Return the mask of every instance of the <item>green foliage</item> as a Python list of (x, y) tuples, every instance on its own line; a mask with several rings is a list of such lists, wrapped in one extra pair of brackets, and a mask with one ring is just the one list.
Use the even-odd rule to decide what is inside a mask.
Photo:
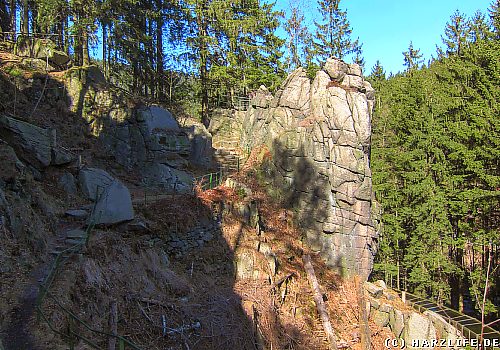
[(10, 76), (15, 77), (19, 77), (23, 75), (23, 71), (20, 68), (13, 66), (5, 70)]
[(377, 60), (375, 64), (372, 68), (371, 73), (368, 77), (369, 80), (373, 82), (377, 82), (382, 81), (386, 79), (386, 73), (379, 60)]
[(287, 45), (288, 52), (287, 63), (287, 71), (292, 71), (300, 66), (305, 66), (307, 61), (308, 47), (312, 39), (307, 27), (304, 24), (305, 16), (297, 4), (293, 6), (292, 5), (290, 17), (285, 22), (284, 28), (288, 36)]
[[(418, 68), (419, 53), (411, 44), (404, 61), (410, 70), (386, 80), (381, 79), (381, 67), (374, 67), (371, 78), (374, 87), (378, 90), (376, 108), (373, 121), (372, 161), (373, 181), (377, 197), (383, 208), (383, 232), (380, 239), (380, 248), (375, 267), (377, 274), (397, 274), (399, 263), (409, 289), (421, 294), (432, 295), (444, 302), (457, 293), (481, 294), (485, 279), (484, 248), (485, 242), (499, 243), (498, 231), (500, 207), (500, 121), (498, 117), (500, 110), (500, 62), (498, 58), (500, 43), (485, 36), (479, 41), (468, 35), (460, 55), (451, 51), (428, 67)], [(500, 277), (497, 269), (490, 277), (490, 285), (494, 291)], [(495, 292), (488, 294), (487, 311), (491, 311), (491, 299)]]
[(470, 34), (470, 28), (465, 17), (457, 10), (451, 17), (445, 28), (445, 36), (441, 38), (443, 42), (446, 46), (446, 51), (447, 55), (454, 54), (461, 55), (466, 44), (466, 40)]
[(493, 1), (490, 6), (489, 11), (489, 15), (490, 17), (493, 30), (496, 36), (496, 39), (500, 39), (500, 0), (493, 0)]
[(418, 68), (422, 65), (423, 61), (422, 56), (423, 58), (423, 55), (420, 51), (420, 49), (415, 49), (411, 40), (409, 45), (408, 50), (402, 53), (404, 57), (404, 64), (407, 68), (409, 70), (413, 69)]
[(316, 30), (313, 43), (315, 56), (320, 63), (324, 63), (328, 57), (336, 57), (341, 59), (350, 54), (357, 54), (361, 52), (361, 46), (358, 39), (352, 40), (352, 30), (347, 19), (347, 12), (339, 8), (340, 0), (319, 0), (319, 11), (322, 17), (322, 22), (314, 22), (316, 26)]

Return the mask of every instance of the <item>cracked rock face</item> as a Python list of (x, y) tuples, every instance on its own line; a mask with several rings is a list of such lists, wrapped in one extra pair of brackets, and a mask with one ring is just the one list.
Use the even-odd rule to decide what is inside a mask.
[(331, 58), (327, 62), (323, 70), (318, 72), (312, 84), (301, 67), (293, 72), (282, 85), (269, 105), (261, 103), (264, 97), (257, 92), (243, 121), (241, 145), (253, 147), (266, 144), (271, 151), (273, 157), (268, 169), (275, 185), (282, 189), (287, 203), (298, 209), (299, 222), (306, 233), (309, 245), (320, 254), (329, 265), (345, 275), (360, 274), (367, 277), (371, 271), (377, 247), (377, 223), (373, 213), (374, 201), (369, 156), (374, 91), (364, 78), (358, 65), (349, 65), (340, 60)]

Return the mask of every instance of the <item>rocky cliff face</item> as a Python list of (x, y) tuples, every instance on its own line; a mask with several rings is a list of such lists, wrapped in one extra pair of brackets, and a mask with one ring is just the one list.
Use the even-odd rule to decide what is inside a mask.
[(186, 169), (187, 165), (205, 167), (211, 165), (212, 151), (211, 136), (201, 123), (194, 123), (181, 128), (170, 112), (158, 106), (137, 105), (122, 92), (108, 86), (103, 75), (97, 67), (85, 67), (87, 68), (67, 71), (65, 81), (70, 102), (70, 110), (80, 116), (87, 124), (86, 133), (100, 139), (104, 151), (113, 157), (117, 163), (128, 169), (139, 169), (143, 176), (142, 183), (147, 186), (185, 192), (191, 190), (193, 177)]
[(377, 231), (373, 214), (375, 205), (372, 190), (372, 179), (369, 161), (371, 126), (374, 92), (370, 84), (363, 78), (360, 67), (355, 64), (349, 65), (339, 60), (329, 58), (323, 70), (317, 73), (312, 83), (302, 68), (295, 70), (282, 85), (274, 97), (262, 86), (251, 100), (251, 107), (242, 120), (241, 148), (246, 149), (265, 144), (272, 152), (272, 160), (267, 168), (267, 173), (273, 180), (274, 185), (282, 189), (287, 203), (297, 209), (299, 222), (306, 233), (308, 242), (312, 248), (320, 252), (329, 265), (348, 275), (356, 273), (366, 276), (370, 273), (377, 247)]

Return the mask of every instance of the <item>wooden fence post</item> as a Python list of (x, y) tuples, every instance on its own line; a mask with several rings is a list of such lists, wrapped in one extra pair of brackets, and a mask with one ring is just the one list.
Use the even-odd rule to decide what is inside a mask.
[[(108, 349), (109, 350), (115, 350), (116, 348), (117, 323), (118, 319), (118, 314), (117, 305), (116, 301), (111, 301), (110, 306), (110, 314), (109, 323), (110, 331), (113, 336), (109, 338)], [(120, 347), (122, 342), (120, 338)]]

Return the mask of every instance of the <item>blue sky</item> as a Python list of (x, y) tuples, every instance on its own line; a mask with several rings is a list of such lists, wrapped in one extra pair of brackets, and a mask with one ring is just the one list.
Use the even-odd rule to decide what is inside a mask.
[[(436, 45), (441, 45), (441, 38), (446, 24), (456, 9), (467, 16), (471, 16), (479, 9), (485, 14), (492, 0), (363, 0), (345, 0), (340, 2), (340, 7), (347, 10), (347, 16), (353, 30), (353, 38), (358, 37), (363, 44), (363, 51), (366, 63), (365, 70), (368, 75), (375, 62), (379, 59), (386, 71), (395, 73), (403, 69), (403, 57), (402, 52), (407, 50), (410, 41), (413, 41), (414, 48), (419, 48), (427, 61), (436, 51)], [(302, 7), (307, 18), (308, 25), (311, 32), (315, 30), (312, 19), (321, 20), (319, 13), (316, 9), (316, 1), (303, 0)], [(277, 0), (276, 8), (287, 11), (294, 0)]]

